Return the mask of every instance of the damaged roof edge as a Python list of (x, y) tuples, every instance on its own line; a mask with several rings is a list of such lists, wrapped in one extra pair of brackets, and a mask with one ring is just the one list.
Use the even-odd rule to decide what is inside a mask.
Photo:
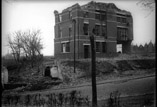
[(68, 11), (70, 11), (74, 8), (78, 8), (79, 7), (80, 9), (80, 5), (77, 3), (63, 10), (62, 13)]
[(131, 15), (131, 12), (124, 10), (119, 9), (114, 3), (105, 3), (92, 1), (90, 2), (88, 2), (88, 3), (81, 6), (77, 3), (63, 10), (62, 13), (69, 11), (70, 11), (75, 8), (81, 8), (79, 9), (84, 8), (86, 8), (87, 9), (92, 7), (93, 6), (96, 8), (102, 10), (100, 9), (105, 10), (106, 10), (106, 8), (114, 9), (117, 14)]

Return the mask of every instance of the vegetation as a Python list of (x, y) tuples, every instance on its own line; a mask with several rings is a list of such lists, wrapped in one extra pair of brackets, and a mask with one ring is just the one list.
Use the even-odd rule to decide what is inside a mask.
[[(128, 59), (130, 58), (123, 60), (112, 60), (114, 59), (109, 60), (105, 59), (107, 60), (97, 59), (96, 62), (96, 71), (97, 81), (105, 80), (113, 78), (126, 77), (133, 76), (154, 74), (155, 72), (155, 59), (140, 59), (134, 58), (136, 59)], [(73, 64), (74, 62), (71, 60), (64, 60), (66, 61), (61, 61), (61, 69), (63, 77), (63, 82), (67, 84), (76, 85), (84, 83), (86, 83), (91, 80), (90, 60), (78, 60), (75, 62), (76, 64), (76, 73), (73, 73)]]
[(140, 46), (136, 45), (131, 44), (133, 45), (131, 45), (132, 49), (132, 53), (155, 53), (155, 48), (156, 50), (155, 43), (154, 44), (150, 41), (148, 44), (146, 43), (143, 45), (138, 45)]
[(145, 10), (149, 11), (149, 13), (146, 17), (150, 15), (155, 9), (155, 0), (141, 0), (135, 4), (137, 4), (137, 5), (141, 7)]
[[(30, 31), (31, 30), (27, 31), (17, 31), (9, 35), (9, 38), (8, 45), (11, 50), (11, 53), (6, 54), (3, 58), (2, 56), (2, 62), (3, 66), (7, 67), (7, 68), (9, 72), (9, 82), (14, 83), (12, 82), (23, 81), (26, 79), (24, 79), (27, 74), (32, 75), (36, 73), (36, 71), (40, 74), (38, 75), (42, 74), (39, 72), (42, 70), (43, 64), (43, 56), (41, 53), (42, 48), (43, 50), (43, 45), (41, 42), (40, 34), (40, 30), (34, 31)], [(23, 77), (21, 76), (26, 75)]]
[(39, 94), (25, 95), (21, 96), (17, 95), (11, 95), (5, 96), (3, 99), (3, 103), (6, 105), (11, 106), (15, 105), (13, 106), (40, 106), (57, 107), (77, 107), (75, 106), (79, 107), (84, 106), (89, 107), (89, 100), (88, 96), (82, 96), (81, 92), (79, 91), (74, 90), (69, 92), (63, 93), (51, 93), (43, 95)]
[[(43, 49), (43, 46), (41, 42), (40, 34), (40, 30), (34, 31), (30, 31), (30, 30), (28, 31), (24, 31), (26, 32), (21, 31), (17, 31), (9, 35), (8, 42), (8, 44), (10, 48), (15, 61), (17, 61), (15, 62), (19, 64), (18, 65), (25, 63), (30, 64), (32, 68), (36, 64), (42, 60), (41, 50)], [(12, 36), (13, 38), (13, 39), (11, 38)]]
[[(32, 70), (27, 70), (20, 73), (17, 73), (16, 77), (18, 77), (18, 82), (26, 81), (28, 84), (27, 86), (19, 87), (15, 89), (10, 90), (6, 90), (3, 94), (3, 104), (10, 105), (20, 106), (24, 105), (29, 106), (51, 106), (53, 105), (54, 107), (69, 106), (73, 107), (74, 106), (83, 106), (90, 107), (91, 100), (88, 98), (92, 98), (90, 96), (86, 97), (81, 96), (83, 95), (78, 94), (78, 91), (70, 92), (66, 93), (63, 91), (64, 92), (54, 93), (44, 93), (40, 94), (38, 93), (40, 90), (49, 89), (48, 92), (51, 88), (53, 90), (62, 89), (72, 87), (78, 85), (83, 85), (91, 81), (90, 74), (91, 76), (90, 69), (90, 60), (77, 60), (76, 63), (76, 71), (74, 74), (73, 69), (73, 60), (64, 60), (60, 61), (60, 67), (63, 74), (63, 84), (58, 81), (54, 82), (51, 78), (45, 77), (42, 76), (40, 72), (39, 74), (36, 69)], [(154, 74), (156, 69), (155, 66), (155, 61), (154, 57), (147, 59), (144, 55), (144, 58), (137, 59), (137, 57), (133, 56), (131, 56), (131, 58), (126, 55), (120, 54), (121, 55), (117, 58), (123, 58), (123, 59), (119, 60), (115, 60), (114, 58), (103, 59), (101, 58), (97, 58), (96, 63), (96, 67), (97, 81), (105, 80), (110, 79), (116, 79), (120, 77), (124, 77), (140, 75)], [(103, 101), (100, 103), (105, 105), (103, 106), (98, 106), (101, 107), (110, 107), (108, 106), (117, 107), (115, 106), (120, 107), (123, 105), (128, 105), (128, 102), (124, 101), (122, 105), (121, 101), (121, 96), (119, 99), (120, 93), (116, 94), (113, 92), (112, 94), (108, 93), (112, 96), (107, 96), (104, 100), (104, 96), (102, 97), (101, 97)], [(153, 99), (146, 99), (144, 100), (140, 100), (138, 101), (143, 101), (142, 104), (145, 105), (152, 105), (153, 103)], [(37, 91), (38, 94), (33, 94), (27, 95), (27, 91)], [(136, 104), (136, 100), (132, 99), (131, 100), (129, 99), (130, 104), (129, 102), (130, 107), (134, 104), (134, 101)], [(48, 62), (48, 58), (46, 56), (46, 63), (52, 63), (54, 61), (50, 60)], [(139, 105), (142, 102), (138, 102)], [(127, 58), (124, 60), (124, 57)], [(14, 76), (15, 78), (15, 74), (14, 72)]]

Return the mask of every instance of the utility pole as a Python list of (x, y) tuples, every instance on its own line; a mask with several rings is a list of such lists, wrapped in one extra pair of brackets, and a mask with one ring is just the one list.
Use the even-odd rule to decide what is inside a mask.
[(76, 30), (75, 32), (76, 26), (76, 20), (74, 19), (72, 20), (74, 24), (74, 74), (75, 72), (75, 36)]
[(91, 68), (92, 74), (91, 72), (92, 80), (92, 107), (97, 107), (97, 93), (96, 80), (96, 69), (95, 58), (96, 60), (95, 51), (95, 43), (93, 33), (90, 37), (91, 47)]

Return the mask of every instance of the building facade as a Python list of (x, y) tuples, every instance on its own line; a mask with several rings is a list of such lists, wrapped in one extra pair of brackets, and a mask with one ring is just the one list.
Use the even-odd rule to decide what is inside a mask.
[(54, 47), (55, 51), (54, 53), (56, 58), (74, 58), (78, 59), (83, 58), (88, 58), (91, 56), (90, 47), (90, 38), (89, 40), (90, 35), (94, 35), (95, 39), (96, 58), (97, 57), (103, 57), (106, 55), (104, 54), (116, 53), (117, 51), (117, 46), (121, 48), (122, 53), (129, 53), (131, 50), (131, 43), (133, 39), (133, 21), (131, 13), (127, 11), (118, 9), (113, 3), (107, 3), (93, 2), (93, 1), (81, 6), (78, 4), (76, 4), (63, 10), (60, 14), (58, 11), (54, 10), (55, 18), (55, 28), (54, 26), (55, 32)]

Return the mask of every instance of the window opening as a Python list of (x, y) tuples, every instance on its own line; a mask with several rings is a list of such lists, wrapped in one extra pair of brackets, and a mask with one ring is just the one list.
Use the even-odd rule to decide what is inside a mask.
[(63, 53), (70, 52), (70, 42), (64, 42), (66, 43), (62, 43), (61, 48), (61, 50)]
[(96, 42), (96, 52), (100, 52), (100, 42)]
[(83, 28), (84, 34), (84, 35), (88, 35), (88, 30), (89, 24), (85, 23), (84, 24)]

